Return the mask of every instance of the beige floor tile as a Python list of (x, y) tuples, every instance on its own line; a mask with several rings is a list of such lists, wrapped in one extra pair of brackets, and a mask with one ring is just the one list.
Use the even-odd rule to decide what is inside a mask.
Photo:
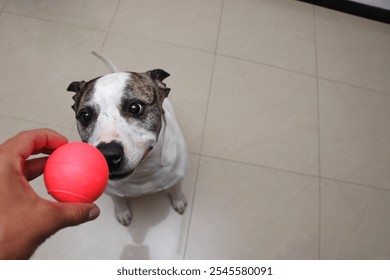
[[(110, 58), (117, 66), (119, 70), (126, 71), (143, 72), (157, 68), (161, 68), (172, 75), (163, 81), (172, 89), (168, 97), (174, 105), (178, 120), (180, 124), (187, 142), (188, 148), (191, 152), (200, 153), (201, 139), (206, 111), (214, 57), (210, 54), (193, 50), (120, 35), (110, 35), (105, 44), (102, 54)], [(95, 73), (96, 76), (108, 73), (107, 68), (99, 61)]]
[(201, 161), (192, 217), (186, 259), (318, 259), (319, 237), (319, 182), (317, 178), (293, 174), (252, 166), (240, 164), (204, 157)]
[(316, 82), (314, 78), (274, 68), (218, 56), (214, 73), (211, 97), (208, 113), (202, 153), (223, 158), (257, 164), (309, 174), (318, 175), (319, 169), (317, 105)]
[(332, 82), (320, 80), (319, 84), (320, 100), (321, 156), (321, 173), (324, 177), (344, 180), (350, 182), (386, 188), (390, 189), (390, 152), (389, 148), (390, 138), (390, 96)]
[(151, 0), (138, 1), (134, 0), (121, 1), (119, 8), (112, 25), (111, 31), (137, 37), (169, 43), (209, 51), (215, 50), (222, 0), (199, 0), (197, 1), (167, 0), (156, 2)]
[(82, 76), (91, 75), (94, 59), (90, 54), (90, 50), (101, 47), (105, 36), (103, 32), (94, 31), (12, 15), (4, 13), (0, 15), (0, 62), (4, 66), (0, 68), (0, 89), (0, 110), (2, 114), (43, 123), (71, 128), (73, 127), (74, 115), (70, 107), (72, 103), (71, 93), (67, 93), (66, 89), (70, 82)]
[(381, 190), (325, 180), (321, 184), (321, 259), (390, 259), (390, 227), (388, 221), (388, 214), (390, 211), (390, 192)]
[(14, 117), (9, 117), (0, 115), (0, 126), (1, 130), (0, 135), (0, 144), (22, 131), (43, 128), (49, 128), (54, 130), (60, 133), (66, 137), (70, 138), (72, 134), (71, 130), (66, 128), (55, 126), (48, 126), (45, 124), (38, 123), (26, 120), (13, 118)]
[(46, 0), (32, 0), (28, 1), (18, 0), (8, 1), (5, 11), (36, 18), (76, 25), (103, 30), (107, 30), (109, 27), (115, 12), (119, 0), (113, 0), (109, 1), (101, 0), (86, 0), (82, 1), (76, 0), (58, 0), (54, 1)]
[[(36, 252), (33, 259), (183, 259), (195, 184), (196, 173), (199, 157), (194, 155), (190, 155), (189, 168), (182, 185), (185, 194), (189, 202), (188, 207), (184, 215), (180, 215), (173, 210), (167, 193), (163, 192), (149, 196), (131, 199), (132, 210), (134, 215), (131, 223), (128, 227), (124, 227), (117, 222), (114, 216), (114, 206), (109, 196), (104, 194), (95, 202), (101, 210), (101, 216), (96, 220), (83, 225), (62, 230), (46, 241)], [(50, 199), (44, 187), (42, 177), (33, 181), (33, 187), (43, 197)]]
[(316, 7), (315, 11), (316, 17), (317, 48), (318, 62), (318, 75), (322, 77), (382, 92), (390, 93), (390, 81), (389, 77), (390, 67), (390, 26), (386, 24), (372, 21), (326, 9)]
[(315, 46), (313, 6), (295, 1), (276, 0), (254, 1), (246, 0), (242, 1), (230, 0), (226, 0), (224, 4), (223, 14), (218, 45), (218, 53), (277, 66), (309, 74), (315, 74)]

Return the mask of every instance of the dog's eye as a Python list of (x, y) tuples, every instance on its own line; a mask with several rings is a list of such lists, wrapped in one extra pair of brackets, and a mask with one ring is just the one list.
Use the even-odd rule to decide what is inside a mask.
[(78, 115), (78, 119), (83, 125), (87, 125), (91, 122), (92, 118), (92, 115), (90, 111), (85, 109), (85, 110), (80, 111), (80, 113)]
[(129, 109), (128, 109), (131, 114), (138, 116), (142, 114), (144, 110), (144, 106), (141, 104), (136, 102), (129, 104)]

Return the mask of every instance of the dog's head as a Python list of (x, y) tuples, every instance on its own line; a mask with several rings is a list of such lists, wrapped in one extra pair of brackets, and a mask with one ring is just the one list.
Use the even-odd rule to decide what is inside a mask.
[(75, 102), (72, 107), (75, 112), (78, 130), (82, 141), (97, 147), (104, 155), (109, 166), (111, 180), (123, 179), (129, 176), (140, 163), (150, 152), (157, 140), (162, 124), (163, 113), (162, 104), (170, 90), (162, 81), (170, 75), (162, 70), (157, 69), (144, 73), (120, 72), (106, 75), (86, 82), (82, 81), (72, 82), (66, 90), (77, 93), (72, 97)]

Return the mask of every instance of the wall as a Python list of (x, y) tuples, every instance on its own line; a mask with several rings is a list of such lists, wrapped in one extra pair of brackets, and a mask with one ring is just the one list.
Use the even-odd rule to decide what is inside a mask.
[(372, 6), (383, 8), (389, 10), (390, 10), (390, 1), (388, 0), (354, 0), (352, 1), (357, 2)]

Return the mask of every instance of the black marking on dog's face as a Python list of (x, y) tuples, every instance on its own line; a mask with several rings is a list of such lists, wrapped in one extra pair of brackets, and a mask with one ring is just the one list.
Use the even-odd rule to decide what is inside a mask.
[(95, 128), (97, 119), (99, 114), (99, 107), (85, 106), (81, 107), (80, 107), (76, 115), (77, 122), (77, 126), (81, 140), (84, 142), (88, 142), (89, 138), (92, 134)]

